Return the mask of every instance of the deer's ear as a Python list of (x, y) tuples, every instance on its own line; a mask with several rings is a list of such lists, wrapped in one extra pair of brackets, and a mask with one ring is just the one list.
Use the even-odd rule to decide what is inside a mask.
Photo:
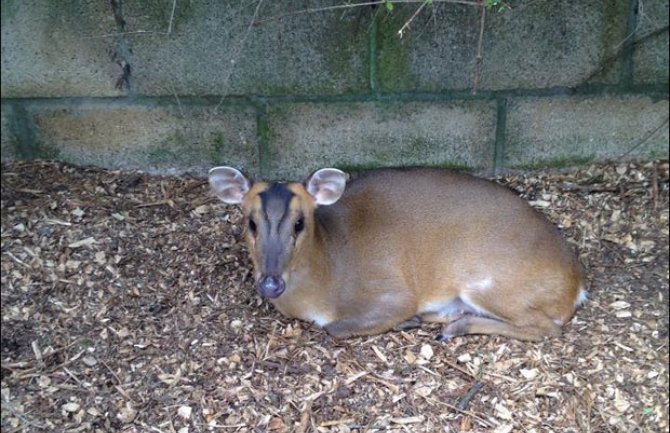
[(251, 187), (251, 182), (238, 170), (234, 168), (225, 166), (212, 168), (209, 172), (209, 183), (216, 196), (224, 202), (228, 204), (237, 204), (241, 203), (244, 197)]
[(348, 175), (340, 170), (332, 168), (326, 168), (315, 171), (306, 182), (306, 187), (307, 191), (314, 199), (316, 205), (330, 205), (338, 201), (344, 192), (347, 180), (348, 180)]

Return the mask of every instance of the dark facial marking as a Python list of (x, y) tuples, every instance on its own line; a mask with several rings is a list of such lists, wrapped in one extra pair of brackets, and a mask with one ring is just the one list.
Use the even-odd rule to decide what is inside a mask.
[(271, 183), (267, 189), (259, 194), (261, 205), (263, 224), (257, 227), (262, 230), (260, 238), (259, 249), (259, 260), (262, 274), (266, 276), (280, 277), (288, 255), (287, 239), (283, 238), (283, 233), (285, 233), (285, 223), (288, 219), (290, 214), (290, 203), (294, 195), (287, 187), (287, 185), (282, 183)]
[(261, 199), (262, 207), (265, 218), (269, 220), (278, 218), (278, 222), (277, 226), (280, 226), (288, 214), (290, 202), (294, 194), (287, 187), (286, 183), (272, 183), (269, 188), (259, 194)]

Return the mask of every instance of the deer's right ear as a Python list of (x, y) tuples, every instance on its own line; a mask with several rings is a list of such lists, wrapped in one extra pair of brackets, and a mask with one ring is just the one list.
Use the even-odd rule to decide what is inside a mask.
[(216, 196), (224, 202), (228, 204), (237, 204), (241, 203), (244, 197), (251, 187), (251, 182), (238, 170), (234, 168), (225, 166), (212, 168), (209, 172), (209, 183)]
[(337, 169), (331, 168), (326, 168), (315, 171), (306, 182), (306, 188), (308, 192), (312, 197), (317, 205), (330, 205), (338, 201), (344, 192), (347, 180), (349, 176), (345, 173)]

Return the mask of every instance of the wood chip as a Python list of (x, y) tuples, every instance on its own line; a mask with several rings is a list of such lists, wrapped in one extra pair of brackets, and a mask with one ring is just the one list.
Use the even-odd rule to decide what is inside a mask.
[(669, 165), (667, 161), (622, 161), (579, 168), (504, 174), (494, 179), (530, 202), (556, 226), (578, 254), (587, 272), (589, 297), (558, 336), (535, 342), (523, 342), (496, 336), (469, 336), (438, 343), (433, 340), (443, 325), (425, 323), (418, 329), (338, 340), (316, 326), (285, 317), (255, 293), (252, 264), (243, 241), (245, 220), (239, 208), (222, 204), (209, 193), (206, 180), (75, 166), (49, 161), (2, 162), (2, 375), (1, 394), (3, 431), (176, 431), (294, 432), (345, 433), (358, 431), (463, 432), (668, 431), (669, 293)]

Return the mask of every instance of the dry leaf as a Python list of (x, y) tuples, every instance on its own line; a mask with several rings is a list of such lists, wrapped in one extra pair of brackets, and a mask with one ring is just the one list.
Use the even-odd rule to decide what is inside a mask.
[(511, 433), (514, 427), (513, 424), (507, 424), (502, 424), (496, 427), (493, 431), (493, 433)]
[(494, 408), (497, 417), (498, 417), (505, 420), (511, 420), (512, 418), (512, 413), (501, 403), (497, 403)]
[(68, 247), (71, 248), (78, 248), (84, 246), (88, 246), (92, 245), (96, 243), (96, 241), (93, 237), (90, 237), (83, 239), (69, 244)]
[(70, 402), (61, 406), (64, 411), (67, 412), (76, 412), (80, 409), (80, 405), (78, 403), (74, 402)]
[(117, 417), (121, 422), (126, 424), (130, 423), (134, 420), (137, 415), (137, 411), (135, 410), (130, 402), (127, 402), (123, 408), (118, 412)]
[(524, 368), (520, 369), (520, 372), (523, 377), (528, 380), (532, 380), (536, 378), (539, 372), (540, 371), (534, 368), (532, 369), (522, 369)]
[(414, 424), (423, 422), (425, 418), (422, 416), (414, 416), (410, 417), (396, 418), (392, 418), (389, 420), (393, 423), (403, 425)]
[(420, 350), (420, 356), (426, 360), (430, 360), (433, 356), (434, 353), (432, 347), (428, 344), (423, 344)]
[(189, 406), (180, 406), (177, 412), (178, 416), (185, 419), (190, 419), (192, 411), (192, 408)]

